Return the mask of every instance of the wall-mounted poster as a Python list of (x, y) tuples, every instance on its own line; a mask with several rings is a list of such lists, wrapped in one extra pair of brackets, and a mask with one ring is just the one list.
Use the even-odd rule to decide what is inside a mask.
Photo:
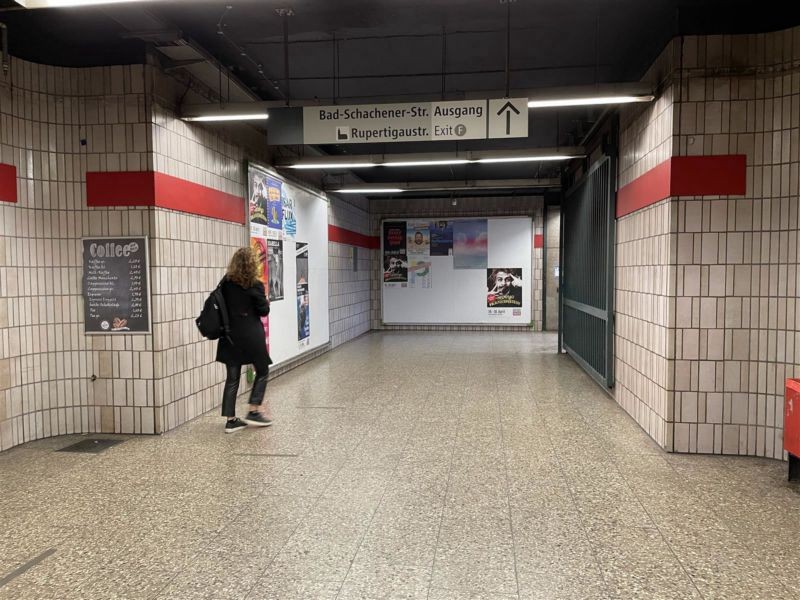
[(282, 300), (284, 296), (283, 267), (283, 241), (270, 239), (267, 242), (268, 274), (268, 296), (270, 301)]
[(475, 220), (453, 221), (453, 265), (455, 269), (485, 269), (488, 265), (488, 221), (485, 219)]
[(298, 340), (301, 346), (308, 345), (310, 338), (310, 330), (309, 279), (309, 259), (308, 244), (298, 242), (296, 245), (297, 286), (296, 284), (297, 307)]
[(431, 285), (430, 236), (430, 230), (427, 222), (424, 223), (410, 224), (407, 231), (407, 253), (409, 262), (408, 283), (408, 287), (419, 287), (423, 289), (429, 289)]
[(430, 256), (430, 230), (426, 222), (424, 225), (418, 225), (407, 228), (407, 253), (409, 257), (414, 256), (422, 256), (426, 257)]
[(399, 222), (384, 222), (383, 227), (383, 251), (384, 285), (399, 285), (407, 288), (408, 276), (408, 258), (406, 246), (406, 237), (407, 227), (405, 221)]
[(125, 334), (150, 332), (148, 239), (144, 237), (82, 239), (83, 263), (84, 326), (86, 334)]
[[(267, 257), (268, 253), (266, 240), (262, 238), (252, 237), (250, 243), (251, 247), (257, 255), (258, 259), (258, 279), (264, 286), (266, 292), (268, 285), (269, 274)], [(269, 316), (261, 317), (261, 320), (267, 345), (267, 349), (269, 352)]]
[(487, 308), (521, 308), (523, 304), (523, 294), (522, 269), (518, 268), (496, 268), (492, 269), (487, 269)]
[(283, 230), (287, 238), (294, 239), (296, 235), (297, 227), (297, 223), (295, 213), (295, 201), (293, 195), (287, 186), (282, 186), (281, 194), (281, 198), (283, 217)]
[(452, 221), (447, 221), (441, 220), (439, 221), (432, 221), (429, 223), (430, 237), (430, 252), (431, 256), (448, 256), (453, 254), (453, 226)]
[(268, 176), (266, 178), (268, 200), (267, 221), (267, 226), (271, 229), (282, 231), (283, 227), (282, 182), (272, 177)]

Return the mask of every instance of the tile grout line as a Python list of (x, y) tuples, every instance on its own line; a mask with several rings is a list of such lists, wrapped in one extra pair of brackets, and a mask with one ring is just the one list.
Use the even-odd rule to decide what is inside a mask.
[[(512, 548), (514, 563), (514, 571), (517, 590), (517, 598), (521, 598), (521, 591), (519, 579), (519, 562), (517, 554), (517, 546), (514, 531), (514, 523), (511, 504), (510, 489), (511, 489), (509, 472), (507, 446), (505, 437), (503, 416), (499, 398), (496, 399), (497, 414), (499, 423), (500, 439), (503, 456), (505, 480), (506, 484), (506, 504), (509, 520), (509, 524), (511, 535)], [(495, 388), (497, 384), (497, 368), (494, 368), (494, 374)], [(498, 361), (495, 357), (495, 363)]]
[[(651, 522), (671, 554), (680, 566), (681, 569), (701, 598), (705, 598), (683, 563), (676, 554), (674, 550), (667, 540), (657, 522), (652, 516), (634, 489), (631, 487), (627, 477), (620, 471), (618, 462), (613, 455), (609, 453), (616, 471), (623, 480), (625, 485), (636, 499), (638, 503)], [(581, 419), (588, 428), (590, 425), (584, 415), (578, 412)]]
[[(367, 535), (377, 513), (386, 496), (388, 490), (391, 486), (391, 476), (399, 469), (399, 460), (390, 473), (389, 484), (385, 487), (382, 493), (377, 505), (371, 515), (368, 523), (360, 540), (351, 560), (344, 578), (343, 578), (336, 595), (337, 600), (342, 591), (351, 570), (363, 542)], [(408, 434), (404, 445), (403, 450), (407, 448), (410, 443), (412, 434), (416, 427), (412, 427)], [(377, 421), (381, 414), (385, 411), (388, 404), (385, 404), (383, 409), (378, 414), (373, 422)]]
[(0, 579), (0, 589), (16, 578), (22, 575), (42, 562), (52, 555), (56, 553), (56, 548), (50, 548), (32, 559), (21, 565)]
[[(586, 541), (590, 549), (597, 569), (600, 575), (600, 579), (607, 594), (610, 594), (610, 588), (607, 581), (603, 575), (604, 571), (601, 564), (595, 547), (590, 538), (583, 513), (579, 510), (576, 498), (575, 493), (569, 483), (561, 456), (557, 451), (553, 441), (553, 437), (549, 427), (546, 427), (548, 439), (560, 471), (564, 482), (572, 500), (573, 508), (577, 512)], [(526, 378), (532, 397), (536, 397), (531, 388), (530, 390), (530, 380)], [(570, 409), (575, 411), (574, 406)]]
[[(459, 435), (459, 427), (456, 427), (453, 434), (452, 440), (452, 450), (448, 466), (447, 481), (445, 487), (445, 492), (443, 497), (442, 506), (439, 518), (439, 526), (437, 530), (436, 542), (434, 550), (434, 555), (431, 567), (431, 580), (425, 600), (430, 600), (431, 591), (433, 587), (434, 577), (436, 570), (436, 560), (438, 552), (445, 512), (447, 505), (447, 501), (453, 469), (455, 461), (456, 444), (455, 443)], [(462, 397), (459, 404), (459, 417), (456, 422), (460, 422), (460, 415), (463, 414), (464, 399)]]

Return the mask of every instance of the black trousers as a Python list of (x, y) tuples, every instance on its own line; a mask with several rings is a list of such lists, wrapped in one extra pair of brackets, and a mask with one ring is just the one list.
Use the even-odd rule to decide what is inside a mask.
[[(223, 393), (222, 406), (222, 416), (231, 418), (235, 416), (235, 408), (237, 395), (240, 382), (242, 365), (240, 364), (226, 364), (227, 372), (227, 377)], [(269, 370), (268, 364), (265, 360), (263, 363), (254, 365), (256, 371), (256, 375), (250, 395), (249, 403), (255, 405), (261, 405), (265, 394)]]

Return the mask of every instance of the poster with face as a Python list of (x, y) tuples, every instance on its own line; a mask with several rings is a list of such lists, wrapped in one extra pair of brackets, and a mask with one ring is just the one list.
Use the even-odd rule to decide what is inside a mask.
[(296, 247), (297, 283), (296, 287), (297, 303), (297, 312), (298, 340), (301, 346), (308, 345), (310, 338), (310, 312), (308, 275), (309, 265), (309, 255), (308, 244), (297, 242)]
[(409, 256), (426, 257), (430, 256), (430, 230), (426, 222), (423, 226), (416, 226), (408, 227), (407, 232), (407, 253)]
[[(250, 241), (250, 246), (257, 255), (259, 268), (258, 273), (258, 279), (263, 284), (266, 291), (269, 277), (267, 256), (268, 252), (267, 247), (267, 240), (256, 237), (252, 237)], [(269, 317), (265, 315), (261, 320), (267, 344), (267, 349), (269, 352)]]
[(267, 239), (268, 279), (268, 296), (270, 301), (276, 301), (284, 299), (283, 266), (283, 241)]
[(485, 269), (488, 265), (488, 221), (484, 219), (476, 220), (453, 221), (453, 268), (458, 269)]
[(522, 269), (518, 268), (496, 268), (492, 269), (487, 269), (487, 308), (521, 308), (523, 303), (522, 290)]
[(448, 256), (453, 254), (453, 222), (441, 220), (439, 221), (433, 221), (429, 223), (430, 239), (430, 252), (431, 256)]
[(406, 238), (407, 226), (405, 221), (399, 222), (384, 222), (383, 227), (383, 255), (384, 281), (385, 285), (403, 284), (407, 285), (408, 279), (408, 258), (406, 246)]

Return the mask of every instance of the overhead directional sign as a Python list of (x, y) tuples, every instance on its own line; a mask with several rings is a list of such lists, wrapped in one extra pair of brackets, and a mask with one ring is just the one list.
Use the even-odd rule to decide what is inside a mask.
[(488, 115), (488, 138), (497, 138), (528, 137), (528, 98), (517, 98), (515, 99), (495, 99), (489, 100)]
[[(341, 144), (483, 139), (494, 137), (527, 137), (527, 100), (480, 100), (370, 105), (359, 105), (308, 107), (303, 108), (303, 144)], [(508, 127), (499, 129), (494, 133), (490, 125), (497, 116), (491, 113), (491, 107), (494, 102), (508, 103), (511, 111), (520, 111), (508, 118)], [(520, 125), (524, 114), (524, 127)]]

